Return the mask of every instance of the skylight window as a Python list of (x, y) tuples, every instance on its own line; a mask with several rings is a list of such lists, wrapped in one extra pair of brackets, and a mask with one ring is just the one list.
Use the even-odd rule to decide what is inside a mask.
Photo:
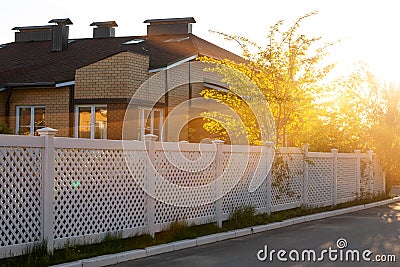
[(137, 44), (142, 42), (145, 40), (143, 39), (135, 39), (122, 43), (125, 45)]
[(188, 40), (189, 39), (188, 35), (187, 37), (178, 38), (174, 38), (163, 41), (163, 42), (167, 43), (176, 42), (176, 43), (181, 42), (185, 40)]

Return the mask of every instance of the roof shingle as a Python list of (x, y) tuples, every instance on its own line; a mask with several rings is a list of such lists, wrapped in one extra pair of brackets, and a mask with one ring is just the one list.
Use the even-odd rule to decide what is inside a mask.
[[(182, 34), (178, 35), (163, 35), (147, 37), (139, 36), (105, 38), (91, 39), (93, 38), (71, 40), (67, 50), (60, 52), (51, 52), (51, 41), (20, 42), (9, 43), (0, 48), (0, 87), (12, 83), (58, 83), (74, 80), (76, 70), (93, 63), (121, 52), (126, 51), (146, 55), (150, 57), (149, 69), (154, 69), (161, 68), (193, 55), (206, 55), (220, 59), (227, 58), (234, 61), (243, 62), (242, 58), (224, 49), (206, 41), (192, 34)], [(145, 40), (142, 42), (127, 45), (122, 43), (141, 38)]]

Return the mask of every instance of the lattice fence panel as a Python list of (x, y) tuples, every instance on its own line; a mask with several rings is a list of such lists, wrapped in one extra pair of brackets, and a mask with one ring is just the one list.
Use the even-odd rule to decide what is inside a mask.
[(41, 240), (42, 236), (42, 192), (42, 166), (43, 160), (42, 156), (43, 150), (41, 148), (4, 147), (0, 147), (0, 212), (1, 216), (0, 231), (0, 247), (9, 246), (28, 243)]
[(309, 180), (308, 199), (310, 204), (318, 205), (323, 204), (332, 200), (333, 186), (333, 158), (326, 158), (316, 157), (314, 158), (310, 158), (309, 169)]
[(338, 158), (337, 167), (338, 172), (337, 179), (337, 199), (348, 198), (355, 198), (357, 193), (357, 159), (353, 158)]
[(375, 155), (374, 154), (373, 161), (373, 175), (374, 173), (373, 182), (373, 189), (374, 193), (378, 193), (383, 192), (385, 191), (383, 179), (384, 179), (383, 175), (383, 171), (380, 164), (379, 157)]
[[(261, 153), (257, 152), (247, 153), (233, 153), (223, 153), (223, 168), (225, 173), (228, 173), (223, 178), (223, 192), (228, 192), (223, 198), (223, 213), (226, 214), (232, 213), (237, 207), (250, 206), (257, 209), (266, 208), (267, 203), (266, 188), (266, 180), (262, 183), (258, 189), (250, 193), (249, 186), (257, 167), (265, 167), (265, 164), (261, 166), (258, 166), (260, 159)], [(228, 171), (229, 161), (232, 160), (230, 156), (238, 158), (243, 158), (242, 162), (247, 164), (247, 166), (239, 181), (234, 177), (240, 174), (238, 170), (242, 170), (242, 166), (236, 166), (238, 168), (231, 168), (235, 166), (232, 166)], [(256, 175), (263, 175), (263, 172), (257, 172)], [(232, 189), (233, 184), (236, 179), (237, 183)], [(247, 161), (247, 155), (248, 153), (248, 164)]]
[[(156, 151), (155, 156), (155, 165), (158, 173), (156, 181), (156, 198), (163, 201), (156, 201), (156, 205), (155, 224), (164, 224), (176, 221), (185, 220), (200, 220), (204, 218), (215, 219), (215, 204), (211, 201), (207, 201), (214, 198), (215, 192), (215, 188), (211, 186), (207, 186), (215, 180), (216, 167), (214, 159), (215, 157), (215, 152), (203, 152), (202, 160), (197, 160), (201, 156), (199, 151)], [(170, 159), (174, 156), (179, 157), (180, 152), (187, 160), (173, 164)], [(181, 188), (179, 189), (173, 186), (170, 186), (164, 182), (166, 181)]]
[[(272, 206), (286, 205), (296, 203), (302, 200), (303, 190), (303, 154), (289, 154), (283, 153), (276, 156), (275, 161), (280, 159), (276, 157), (281, 157), (283, 160), (283, 164), (280, 171), (275, 167), (273, 171), (272, 180), (272, 195), (271, 199), (272, 203)], [(281, 175), (288, 170), (288, 175)]]
[[(70, 237), (76, 237), (135, 228), (145, 226), (146, 201), (144, 192), (138, 184), (144, 185), (146, 151), (128, 151), (100, 149), (56, 149), (55, 160), (55, 239)], [(131, 175), (125, 160), (125, 155), (130, 165), (133, 175)]]

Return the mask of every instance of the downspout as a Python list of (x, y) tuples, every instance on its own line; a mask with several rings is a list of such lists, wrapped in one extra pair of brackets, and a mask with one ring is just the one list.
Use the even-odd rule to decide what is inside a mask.
[(75, 128), (75, 120), (74, 122), (75, 117), (74, 110), (75, 112), (74, 105), (74, 98), (75, 100), (74, 91), (74, 85), (71, 85), (69, 88), (69, 127), (70, 131), (69, 133), (70, 137), (76, 137), (74, 136)]
[[(169, 108), (169, 101), (168, 84), (168, 71), (166, 68), (165, 73), (165, 102), (166, 106), (165, 113), (165, 118), (169, 117), (168, 116)], [(163, 137), (164, 141), (168, 141), (168, 127), (166, 124), (164, 129), (163, 127)]]
[(188, 69), (189, 69), (188, 74), (189, 90), (188, 94), (189, 102), (189, 108), (188, 113), (189, 119), (187, 123), (188, 123), (188, 141), (191, 141), (190, 134), (190, 128), (191, 130), (190, 124), (191, 126), (190, 121), (192, 116), (191, 112), (192, 106), (191, 100), (193, 96), (192, 88), (191, 77), (191, 61), (189, 61), (188, 64), (189, 64)]
[[(188, 66), (189, 70), (188, 74), (189, 86), (189, 99), (192, 99), (192, 93), (193, 95), (192, 90), (191, 75), (191, 63), (189, 60), (188, 64), (189, 62), (189, 68)], [(191, 108), (191, 102), (188, 103), (190, 104), (189, 108)]]
[(12, 87), (6, 86), (6, 88), (8, 91), (8, 93), (5, 106), (5, 113), (6, 119), (8, 126), (12, 125), (10, 123), (10, 103), (12, 95)]

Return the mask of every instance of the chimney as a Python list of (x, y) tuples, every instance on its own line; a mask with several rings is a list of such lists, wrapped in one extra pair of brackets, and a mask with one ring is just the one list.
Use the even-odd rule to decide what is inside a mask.
[(52, 39), (52, 25), (46, 25), (42, 26), (33, 26), (19, 27), (15, 27), (11, 30), (16, 30), (15, 35), (15, 42), (34, 41), (47, 41)]
[(48, 22), (51, 23), (56, 23), (56, 25), (52, 25), (52, 52), (58, 52), (66, 50), (68, 46), (69, 26), (67, 25), (71, 25), (73, 24), (71, 20), (68, 18), (64, 18), (66, 19), (53, 19)]
[(151, 24), (147, 26), (147, 36), (155, 35), (176, 34), (185, 34), (192, 33), (192, 23), (197, 23), (193, 17), (186, 17), (182, 18), (178, 18), (160, 19), (148, 19), (143, 22)]
[(106, 21), (104, 22), (94, 22), (89, 25), (92, 26), (96, 26), (96, 28), (93, 28), (93, 38), (106, 38), (115, 37), (115, 28), (113, 27), (118, 27), (117, 23), (114, 21)]

